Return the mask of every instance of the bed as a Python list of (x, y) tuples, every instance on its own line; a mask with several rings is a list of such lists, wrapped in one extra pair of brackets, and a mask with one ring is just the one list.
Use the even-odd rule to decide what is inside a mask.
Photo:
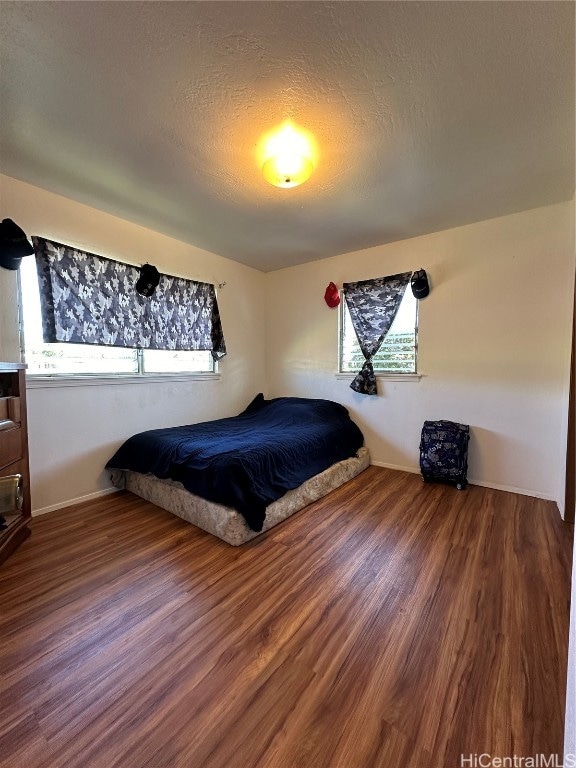
[(106, 464), (117, 487), (129, 490), (206, 530), (233, 545), (244, 543), (363, 471), (369, 464), (369, 453), (363, 446), (363, 435), (343, 406), (328, 400), (301, 398), (276, 398), (268, 401), (260, 394), (237, 416), (203, 423), (143, 432), (129, 438)]

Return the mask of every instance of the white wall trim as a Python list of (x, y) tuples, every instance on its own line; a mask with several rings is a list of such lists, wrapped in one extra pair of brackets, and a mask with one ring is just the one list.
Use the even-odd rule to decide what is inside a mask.
[(221, 373), (183, 373), (181, 374), (143, 374), (125, 375), (121, 374), (84, 376), (80, 375), (38, 376), (26, 376), (26, 389), (33, 389), (59, 387), (94, 386), (130, 384), (170, 383), (180, 381), (207, 381), (220, 380)]
[(35, 517), (43, 515), (47, 513), (92, 500), (108, 495), (119, 492), (119, 488), (111, 487), (96, 492), (72, 499), (60, 502), (56, 504), (41, 508), (32, 510), (32, 516)]
[(375, 466), (386, 468), (394, 470), (407, 472), (417, 474), (421, 473), (419, 469), (415, 467), (391, 464), (391, 463), (384, 462), (372, 460), (371, 464)]
[[(469, 484), (493, 489), (542, 499), (558, 503), (557, 500), (553, 494), (548, 494), (516, 487), (477, 480), (472, 478), (468, 478)], [(419, 468), (397, 465), (373, 460), (370, 464), (380, 467), (417, 474), (421, 474)]]
[[(425, 374), (416, 373), (414, 374), (396, 374), (380, 373), (376, 372), (375, 375), (376, 379), (379, 379), (391, 381), (419, 381)], [(348, 380), (352, 381), (357, 375), (357, 372), (335, 372), (335, 378), (339, 380)]]
[[(111, 487), (99, 491), (42, 508), (33, 510), (32, 513), (33, 518), (47, 513), (85, 502), (91, 501), (104, 496), (119, 492), (119, 488)], [(551, 501), (557, 501), (551, 494), (542, 494), (537, 492), (519, 488), (497, 484), (491, 484), (473, 479), (469, 479), (470, 484), (518, 494)], [(399, 471), (403, 471), (418, 475), (421, 472), (417, 468), (392, 464), (378, 461), (371, 461), (371, 465)]]
[(557, 503), (556, 496), (552, 494), (505, 485), (486, 482), (470, 478), (468, 480), (470, 484), (493, 489), (541, 499)]

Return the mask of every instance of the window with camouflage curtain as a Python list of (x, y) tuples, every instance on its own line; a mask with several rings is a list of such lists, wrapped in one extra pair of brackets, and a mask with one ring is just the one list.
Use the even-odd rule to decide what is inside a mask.
[(210, 350), (215, 361), (222, 358), (226, 351), (214, 285), (180, 278), (163, 274), (153, 296), (145, 297), (136, 292), (135, 285), (141, 273), (137, 267), (82, 251), (69, 246), (39, 237), (33, 237), (39, 285), (44, 342), (64, 342), (159, 350)]
[(349, 386), (360, 394), (377, 395), (377, 384), (372, 359), (380, 348), (394, 320), (412, 273), (407, 272), (390, 276), (350, 283), (344, 283), (343, 288), (344, 296), (365, 362), (362, 368)]

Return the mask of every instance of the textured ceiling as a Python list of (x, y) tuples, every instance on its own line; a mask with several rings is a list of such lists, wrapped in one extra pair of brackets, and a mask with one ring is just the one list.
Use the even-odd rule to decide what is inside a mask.
[[(574, 193), (574, 4), (570, 2), (0, 2), (1, 90), (0, 167), (3, 172), (193, 244), (266, 271), (568, 199)], [(277, 189), (264, 182), (254, 156), (260, 134), (289, 117), (314, 133), (321, 151), (317, 168), (309, 182), (295, 189)]]

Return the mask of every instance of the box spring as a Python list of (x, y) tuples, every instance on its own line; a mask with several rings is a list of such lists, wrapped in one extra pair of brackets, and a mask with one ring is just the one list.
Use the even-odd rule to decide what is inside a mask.
[(365, 448), (360, 448), (357, 456), (337, 463), (323, 472), (309, 479), (296, 489), (289, 491), (281, 498), (271, 504), (267, 509), (262, 532), (254, 531), (248, 527), (244, 518), (232, 508), (208, 501), (187, 491), (180, 482), (169, 480), (161, 480), (152, 475), (145, 475), (130, 471), (112, 470), (111, 477), (115, 486), (129, 491), (174, 514), (234, 546), (240, 545), (252, 539), (276, 525), (304, 507), (321, 498), (350, 480), (369, 466), (370, 462), (369, 451)]

